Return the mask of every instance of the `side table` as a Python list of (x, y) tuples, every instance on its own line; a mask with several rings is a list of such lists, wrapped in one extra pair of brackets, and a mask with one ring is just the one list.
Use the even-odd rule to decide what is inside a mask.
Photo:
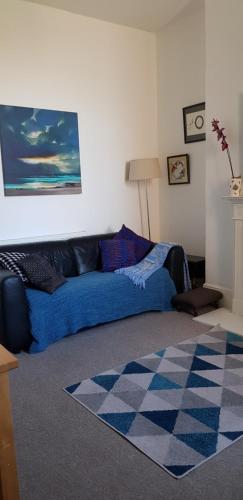
[(189, 271), (192, 284), (192, 288), (195, 288), (200, 287), (204, 284), (205, 280), (205, 257), (200, 256), (188, 255), (187, 255)]
[(17, 359), (0, 344), (0, 500), (19, 500), (19, 493), (14, 443), (11, 410), (11, 406), (9, 392), (9, 386), (8, 371), (18, 366)]

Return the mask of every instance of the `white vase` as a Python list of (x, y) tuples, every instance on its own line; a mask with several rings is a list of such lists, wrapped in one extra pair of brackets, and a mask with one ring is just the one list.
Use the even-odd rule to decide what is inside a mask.
[(230, 196), (235, 197), (236, 197), (240, 196), (241, 192), (242, 180), (241, 176), (237, 177), (232, 177), (230, 183)]

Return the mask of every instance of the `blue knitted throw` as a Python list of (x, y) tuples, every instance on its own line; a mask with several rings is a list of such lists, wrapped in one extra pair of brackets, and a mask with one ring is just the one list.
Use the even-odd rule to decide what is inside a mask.
[[(150, 253), (141, 261), (137, 264), (132, 266), (118, 269), (114, 272), (116, 273), (125, 275), (133, 281), (133, 283), (141, 288), (145, 288), (145, 283), (148, 278), (161, 267), (163, 266), (169, 252), (175, 245), (174, 243), (159, 242), (161, 243), (156, 244)], [(191, 287), (187, 258), (184, 251), (184, 289), (188, 291)]]

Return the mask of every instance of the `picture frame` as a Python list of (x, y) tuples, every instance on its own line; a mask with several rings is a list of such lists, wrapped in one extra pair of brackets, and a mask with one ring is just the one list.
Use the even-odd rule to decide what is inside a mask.
[(205, 101), (200, 103), (189, 106), (183, 108), (183, 114), (184, 136), (184, 143), (191, 143), (206, 140), (205, 125)]
[(78, 116), (76, 112), (62, 111), (10, 105), (0, 105), (0, 137), (4, 196), (27, 196), (80, 194), (82, 190), (81, 172), (79, 146)]
[(168, 185), (189, 184), (190, 182), (190, 172), (189, 155), (187, 154), (179, 154), (181, 155), (176, 155), (168, 157), (167, 158), (168, 181)]

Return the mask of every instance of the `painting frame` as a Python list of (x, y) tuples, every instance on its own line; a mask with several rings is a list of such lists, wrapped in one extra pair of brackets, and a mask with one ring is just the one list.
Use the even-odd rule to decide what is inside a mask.
[(168, 185), (173, 185), (190, 184), (190, 162), (188, 154), (182, 154), (178, 155), (168, 156), (167, 158)]
[(0, 165), (2, 169), (4, 196), (69, 195), (82, 193), (78, 120), (78, 113), (71, 111), (12, 105), (0, 104), (0, 135), (1, 157)]
[(183, 110), (183, 116), (184, 138), (184, 143), (192, 143), (206, 140), (205, 123), (205, 101), (200, 103), (184, 107)]

